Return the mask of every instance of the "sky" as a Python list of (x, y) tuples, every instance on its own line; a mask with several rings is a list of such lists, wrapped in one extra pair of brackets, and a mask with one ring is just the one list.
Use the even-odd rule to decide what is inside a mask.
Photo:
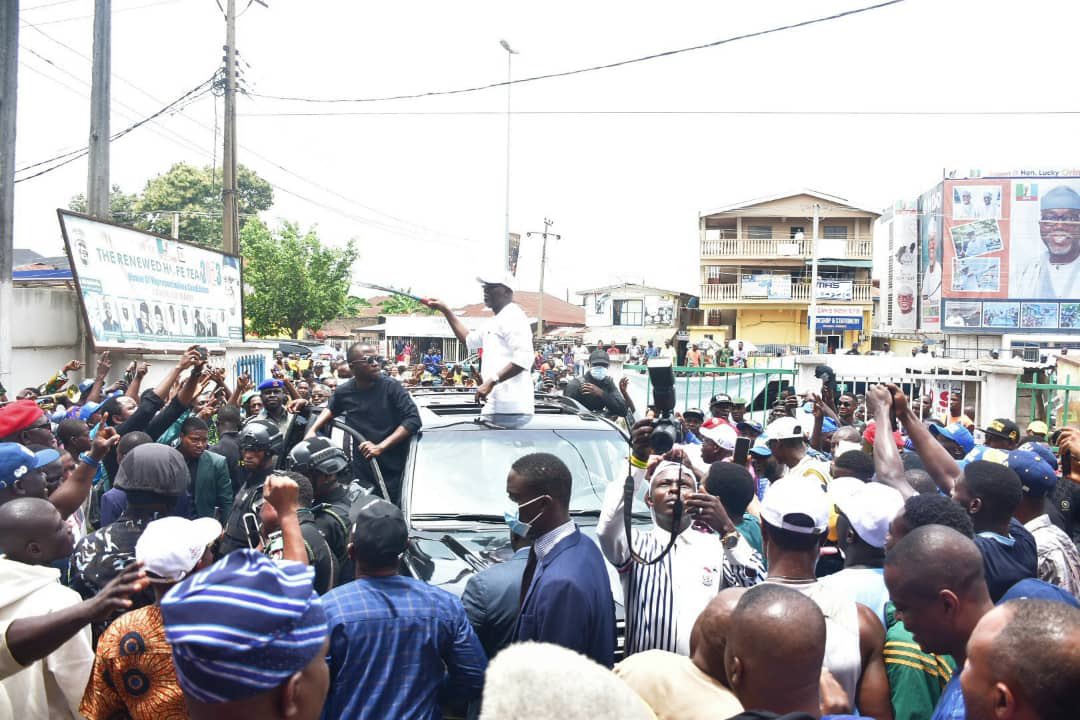
[[(625, 280), (694, 293), (698, 284), (698, 214), (730, 203), (811, 188), (876, 209), (922, 193), (949, 169), (1077, 166), (1076, 28), (1080, 22), (1080, 2), (1047, 0), (1014, 3), (980, 0), (910, 0), (843, 19), (617, 68), (515, 85), (511, 95), (510, 231), (542, 231), (544, 218), (553, 219), (545, 287), (556, 296)], [(704, 43), (870, 5), (872, 0), (778, 0), (758, 3), (601, 1), (368, 3), (351, 0), (270, 0), (244, 9), (237, 30), (244, 82), (252, 94), (238, 99), (239, 160), (275, 185), (275, 204), (264, 219), (297, 221), (334, 246), (355, 238), (361, 251), (353, 279), (405, 288), (458, 303), (480, 300), (475, 278), (499, 263), (504, 228), (506, 160), (506, 88), (443, 97), (364, 103), (315, 103), (267, 99), (256, 94), (311, 98), (377, 97), (475, 86), (507, 79), (505, 39), (517, 50), (511, 72), (517, 78), (587, 67)], [(209, 77), (221, 62), (225, 23), (215, 0), (113, 0), (113, 132), (147, 116)], [(17, 168), (85, 145), (88, 133), (93, 0), (22, 0)], [(111, 180), (130, 193), (180, 160), (205, 165), (220, 157), (222, 100), (207, 94), (175, 114), (141, 127), (112, 145)], [(16, 186), (15, 245), (51, 255), (63, 252), (55, 210), (86, 188), (86, 159)], [(538, 288), (539, 239), (522, 240), (520, 289)]]

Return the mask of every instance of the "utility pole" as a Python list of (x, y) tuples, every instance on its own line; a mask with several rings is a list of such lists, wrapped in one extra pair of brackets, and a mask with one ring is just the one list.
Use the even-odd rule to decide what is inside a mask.
[(180, 212), (172, 212), (172, 218), (171, 235), (174, 240), (179, 240)]
[(513, 49), (504, 38), (499, 44), (507, 53), (506, 140), (505, 194), (504, 205), (505, 214), (504, 223), (503, 256), (503, 271), (510, 271), (510, 257), (509, 253), (510, 239), (510, 172), (511, 126), (511, 98), (512, 76), (512, 57), (519, 52)]
[(16, 123), (16, 110), (19, 28), (19, 0), (0, 0), (0, 384), (10, 379), (12, 354), (13, 266), (13, 220)]
[(815, 202), (812, 206), (813, 215), (812, 224), (812, 243), (811, 250), (812, 256), (809, 319), (810, 327), (809, 332), (810, 346), (814, 355), (818, 349), (816, 337), (817, 327), (817, 303), (816, 292), (818, 273), (818, 255), (819, 213), (820, 205)]
[(223, 179), (223, 248), (225, 253), (239, 256), (239, 225), (237, 203), (236, 111), (236, 0), (227, 0), (226, 19), (224, 118)]
[(531, 237), (535, 235), (542, 235), (542, 247), (540, 268), (538, 309), (537, 338), (543, 337), (544, 333), (544, 287), (546, 263), (546, 251), (547, 241), (549, 236), (557, 240), (561, 239), (561, 235), (550, 233), (549, 229), (555, 223), (551, 220), (545, 217), (544, 221), (545, 229), (543, 232), (528, 232), (526, 237)]
[(95, 0), (95, 9), (93, 23), (93, 42), (90, 134), (89, 139), (87, 201), (88, 215), (106, 221), (110, 215), (110, 105), (111, 83), (111, 0)]

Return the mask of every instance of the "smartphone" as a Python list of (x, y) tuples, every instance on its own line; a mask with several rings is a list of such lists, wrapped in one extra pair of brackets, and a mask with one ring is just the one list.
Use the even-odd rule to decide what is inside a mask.
[(733, 460), (734, 464), (745, 466), (747, 463), (749, 450), (751, 445), (751, 440), (747, 437), (738, 437), (735, 444)]
[(204, 362), (208, 359), (208, 350), (206, 346), (197, 346), (196, 349), (199, 354), (201, 358)]

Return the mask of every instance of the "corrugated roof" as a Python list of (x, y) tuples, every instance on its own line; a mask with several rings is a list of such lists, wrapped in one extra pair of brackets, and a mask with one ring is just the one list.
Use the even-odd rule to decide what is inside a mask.
[(694, 296), (692, 293), (674, 290), (670, 290), (634, 283), (622, 283), (576, 291), (576, 295), (592, 294), (620, 289), (628, 289), (640, 291), (645, 294), (682, 295)]
[[(565, 326), (572, 326), (581, 327), (585, 326), (585, 312), (583, 307), (571, 304), (555, 296), (544, 293), (544, 322), (548, 327)], [(539, 316), (539, 300), (540, 296), (539, 292), (517, 291), (514, 294), (514, 302), (518, 304), (529, 318), (535, 318)], [(492, 311), (481, 303), (474, 303), (454, 311), (461, 317), (493, 317)]]
[(877, 217), (882, 214), (878, 211), (856, 205), (841, 197), (809, 189), (801, 189), (793, 192), (786, 192), (770, 196), (735, 203), (699, 213), (699, 217), (704, 217), (729, 212), (800, 195), (806, 195), (817, 198), (826, 202), (845, 206), (853, 210), (870, 213)]

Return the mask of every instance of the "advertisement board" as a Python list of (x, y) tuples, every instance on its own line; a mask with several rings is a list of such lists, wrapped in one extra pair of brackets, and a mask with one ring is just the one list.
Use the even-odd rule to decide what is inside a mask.
[(891, 240), (892, 290), (892, 329), (902, 331), (915, 331), (917, 324), (918, 225), (918, 215), (914, 209), (906, 209), (896, 212), (890, 225)]
[(945, 181), (943, 210), (945, 230), (942, 263), (943, 330), (948, 331), (1000, 333), (1031, 332), (1077, 332), (1080, 328), (1080, 177), (1036, 176), (1017, 178), (988, 178)]
[(69, 259), (87, 324), (96, 346), (155, 347), (223, 344), (244, 339), (240, 258), (126, 227), (98, 221), (85, 216), (62, 210), (58, 213)]
[(833, 280), (818, 278), (816, 285), (815, 297), (819, 300), (850, 301), (853, 297), (853, 282), (845, 280)]
[(942, 256), (943, 218), (943, 186), (939, 185), (918, 198), (918, 224), (920, 251), (919, 266), (920, 270), (919, 295), (919, 328), (925, 332), (939, 332), (941, 327)]
[(791, 279), (790, 274), (754, 274), (741, 277), (741, 293), (744, 298), (764, 298), (778, 300), (788, 300), (792, 298)]
[[(820, 305), (817, 309), (817, 332), (839, 332), (859, 330), (863, 330), (863, 308), (855, 306), (838, 306)], [(806, 323), (809, 324), (809, 317)]]

